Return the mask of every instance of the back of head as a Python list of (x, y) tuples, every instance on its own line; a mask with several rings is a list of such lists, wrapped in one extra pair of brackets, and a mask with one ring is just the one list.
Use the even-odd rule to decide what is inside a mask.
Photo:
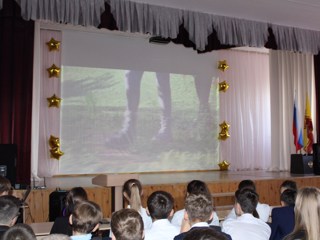
[(16, 224), (16, 225), (11, 227), (6, 231), (4, 233), (2, 237), (3, 240), (36, 240), (36, 238), (35, 234), (30, 226), (26, 224)]
[(72, 214), (72, 228), (73, 232), (76, 232), (82, 234), (86, 234), (92, 232), (97, 225), (101, 221), (102, 217), (102, 213), (101, 209), (99, 205), (93, 202), (89, 201), (82, 201), (76, 205)]
[(5, 225), (10, 226), (14, 224), (16, 219), (17, 218), (19, 214), (20, 200), (17, 198), (13, 196), (9, 195), (4, 195), (6, 196), (0, 196), (0, 225)]
[(72, 188), (68, 193), (66, 197), (66, 216), (68, 216), (73, 213), (74, 206), (78, 203), (82, 201), (88, 200), (87, 194), (84, 188), (80, 187), (74, 187), (76, 188)]
[(297, 192), (294, 190), (288, 189), (284, 191), (283, 191), (280, 196), (281, 203), (282, 202), (283, 202), (285, 206), (293, 206), (295, 205), (295, 201)]
[(187, 193), (190, 194), (206, 194), (210, 193), (210, 192), (206, 183), (202, 181), (198, 180), (194, 180), (190, 182), (189, 182), (187, 186)]
[(169, 218), (171, 211), (172, 213), (173, 208), (174, 200), (171, 194), (167, 192), (163, 191), (156, 191), (151, 194), (148, 198), (147, 203), (148, 210), (152, 219), (165, 219)]
[(228, 239), (224, 234), (213, 229), (209, 227), (207, 228), (193, 228), (189, 231), (187, 233), (184, 238), (184, 240), (226, 240)]
[(0, 196), (3, 195), (8, 195), (9, 193), (10, 190), (11, 192), (11, 187), (12, 187), (10, 182), (9, 179), (5, 178), (4, 176), (0, 176)]
[(123, 186), (123, 193), (125, 197), (129, 202), (131, 208), (137, 210), (135, 211), (140, 211), (141, 205), (142, 186), (140, 181), (136, 179), (130, 179), (126, 181)]
[(237, 190), (235, 194), (236, 201), (240, 206), (243, 212), (244, 213), (248, 213), (253, 214), (256, 209), (258, 203), (259, 197), (257, 193), (251, 189), (247, 188), (243, 188), (245, 189)]
[(130, 209), (123, 209), (113, 213), (111, 220), (111, 230), (114, 236), (117, 240), (142, 240), (143, 238), (143, 234), (144, 228), (143, 221), (141, 216), (136, 210)]
[(295, 205), (295, 225), (294, 232), (300, 231), (305, 229), (307, 233), (307, 239), (319, 239), (320, 233), (320, 189), (313, 187), (307, 187), (299, 190), (297, 194)]
[(296, 191), (298, 190), (297, 187), (297, 185), (295, 181), (289, 180), (285, 180), (285, 182), (284, 180), (280, 186), (280, 193), (281, 193), (287, 189), (288, 189)]
[(208, 194), (191, 194), (186, 197), (185, 204), (185, 208), (189, 218), (190, 223), (201, 222), (207, 222), (211, 217), (213, 210), (213, 205), (211, 196)]
[(252, 180), (246, 179), (247, 180), (243, 180), (239, 183), (238, 188), (238, 190), (245, 189), (243, 188), (248, 188), (254, 191), (255, 192), (256, 192), (256, 188), (255, 184)]

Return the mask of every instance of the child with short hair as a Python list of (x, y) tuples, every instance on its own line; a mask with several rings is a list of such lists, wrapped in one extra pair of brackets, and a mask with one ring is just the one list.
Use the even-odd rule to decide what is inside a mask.
[(147, 211), (151, 217), (153, 221), (151, 229), (145, 229), (145, 240), (172, 240), (180, 231), (178, 227), (170, 223), (169, 218), (173, 217), (173, 208), (174, 200), (171, 194), (167, 192), (163, 191), (157, 191), (152, 193), (149, 197), (147, 201)]
[(102, 219), (102, 213), (101, 209), (99, 205), (91, 201), (82, 201), (76, 205), (73, 212), (70, 216), (69, 220), (72, 227), (73, 234), (71, 237), (72, 240), (90, 240), (92, 236), (91, 232), (95, 232), (98, 229), (100, 224), (99, 223)]
[(287, 189), (282, 192), (280, 197), (281, 207), (279, 207), (273, 208), (271, 215), (271, 233), (270, 240), (278, 240), (282, 239), (287, 235), (293, 231), (295, 222), (295, 218), (294, 209), (296, 196), (297, 192), (295, 190)]
[(140, 214), (136, 210), (132, 209), (122, 209), (112, 214), (111, 222), (112, 240), (143, 240), (144, 236), (144, 227), (142, 218)]
[(217, 226), (209, 225), (208, 222), (212, 217), (214, 212), (213, 209), (213, 204), (211, 195), (207, 193), (208, 194), (190, 194), (186, 197), (185, 202), (185, 209), (184, 220), (190, 225), (189, 229), (185, 229), (178, 235), (174, 237), (174, 240), (183, 240), (189, 233), (195, 229), (203, 229), (210, 228), (217, 232), (221, 233), (223, 235), (228, 239), (232, 239), (229, 235), (221, 232), (221, 227)]

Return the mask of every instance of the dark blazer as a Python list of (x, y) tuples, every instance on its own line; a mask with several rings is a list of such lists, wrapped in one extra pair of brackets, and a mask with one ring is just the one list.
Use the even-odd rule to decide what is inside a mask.
[(54, 222), (54, 223), (50, 232), (50, 234), (64, 234), (70, 236), (72, 236), (72, 229), (70, 224), (69, 223), (69, 217), (57, 217)]
[(294, 225), (295, 223), (294, 206), (287, 206), (283, 207), (273, 208), (271, 215), (272, 221), (270, 225), (271, 229), (271, 233), (270, 240), (281, 240), (287, 235), (293, 231)]
[[(205, 227), (194, 227), (192, 228), (187, 232), (180, 233), (180, 234), (174, 237), (174, 240), (183, 240), (186, 234), (193, 229), (198, 228), (207, 228)], [(232, 239), (230, 235), (223, 232), (221, 232), (221, 227), (217, 226), (214, 226), (210, 225), (209, 227), (219, 232), (220, 232), (228, 238), (226, 239), (232, 240)]]

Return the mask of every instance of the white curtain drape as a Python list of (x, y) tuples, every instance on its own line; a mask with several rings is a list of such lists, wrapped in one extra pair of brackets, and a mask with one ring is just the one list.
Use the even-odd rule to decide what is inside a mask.
[(40, 30), (36, 27), (35, 43), (35, 47), (34, 70), (33, 97), (32, 136), (32, 176), (37, 177), (49, 177), (58, 172), (59, 164), (57, 159), (51, 158), (50, 153), (49, 139), (51, 135), (58, 137), (60, 136), (60, 109), (55, 107), (48, 107), (48, 103), (47, 98), (52, 97), (54, 94), (59, 97), (61, 92), (60, 87), (60, 79), (55, 77), (50, 78), (47, 69), (51, 67), (53, 63), (60, 68), (61, 62), (61, 51), (49, 51), (48, 47), (46, 43), (53, 37), (56, 41), (61, 41), (61, 31), (44, 30)]
[[(297, 110), (298, 112), (297, 117), (301, 127), (303, 128), (304, 116), (306, 101), (306, 95), (308, 94), (311, 106), (311, 112), (313, 124), (315, 124), (315, 118), (316, 114), (315, 103), (314, 69), (313, 54), (304, 54), (285, 51), (270, 51), (270, 75), (271, 103), (272, 145), (271, 149), (272, 155), (271, 170), (289, 170), (290, 166), (290, 155), (296, 153), (295, 148), (292, 131), (294, 98), (295, 98)], [(316, 132), (314, 129), (314, 139), (316, 139)]]
[[(26, 20), (42, 20), (51, 21), (57, 23), (98, 27), (101, 20), (101, 16), (105, 10), (105, 3), (110, 4), (110, 9), (119, 30), (125, 32), (136, 32), (169, 38), (176, 38), (182, 23), (189, 35), (189, 39), (194, 43), (197, 50), (203, 51), (208, 43), (208, 36), (215, 30), (221, 44), (225, 44), (237, 46), (263, 47), (267, 41), (268, 33), (268, 28), (272, 29), (276, 40), (278, 49), (284, 50), (299, 51), (318, 54), (320, 47), (320, 32), (309, 30), (271, 24), (265, 22), (261, 22), (216, 15), (184, 9), (179, 9), (127, 0), (71, 0), (67, 1), (63, 0), (15, 0), (20, 4), (22, 17)], [(0, 1), (0, 10), (1, 8), (1, 0)]]
[(270, 133), (271, 129), (270, 118), (270, 94), (268, 53), (263, 53), (234, 50), (224, 50), (219, 52), (219, 60), (226, 60), (229, 67), (227, 70), (219, 73), (220, 82), (225, 80), (230, 86), (226, 92), (220, 92), (220, 122), (226, 121), (230, 126), (229, 132), (231, 136), (226, 140), (220, 142), (220, 161), (226, 160), (231, 164), (229, 169), (234, 170), (245, 170), (266, 169), (270, 166), (271, 158), (271, 142)]

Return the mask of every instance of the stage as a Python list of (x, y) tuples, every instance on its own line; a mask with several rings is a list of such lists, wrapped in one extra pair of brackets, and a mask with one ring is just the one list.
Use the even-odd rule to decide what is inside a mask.
[[(251, 179), (256, 183), (257, 191), (260, 197), (260, 202), (267, 203), (272, 206), (276, 206), (280, 204), (279, 195), (279, 186), (284, 180), (289, 179), (296, 181), (299, 188), (306, 186), (311, 186), (320, 187), (320, 176), (311, 174), (309, 175), (291, 174), (287, 172), (251, 171), (201, 171), (197, 172), (181, 172), (159, 173), (145, 173), (139, 174), (139, 178), (143, 185), (143, 205), (145, 206), (147, 198), (153, 191), (159, 190), (163, 190), (171, 193), (175, 200), (175, 209), (181, 209), (184, 205), (185, 189), (188, 182), (195, 179), (205, 181), (213, 195), (214, 200), (214, 205), (217, 209), (232, 206), (234, 200), (233, 193), (237, 188), (239, 181), (246, 179)], [(45, 184), (37, 182), (36, 188), (32, 190), (27, 200), (28, 208), (26, 219), (27, 223), (36, 222), (43, 222), (48, 221), (49, 209), (49, 194), (57, 189), (63, 190), (67, 190), (73, 187), (80, 186), (84, 187), (88, 193), (89, 199), (96, 202), (102, 207), (103, 211), (104, 217), (110, 217), (112, 212), (112, 205), (113, 197), (111, 187), (104, 187), (93, 185), (91, 180), (97, 175), (84, 175), (80, 176), (57, 176), (50, 178), (46, 178)]]

